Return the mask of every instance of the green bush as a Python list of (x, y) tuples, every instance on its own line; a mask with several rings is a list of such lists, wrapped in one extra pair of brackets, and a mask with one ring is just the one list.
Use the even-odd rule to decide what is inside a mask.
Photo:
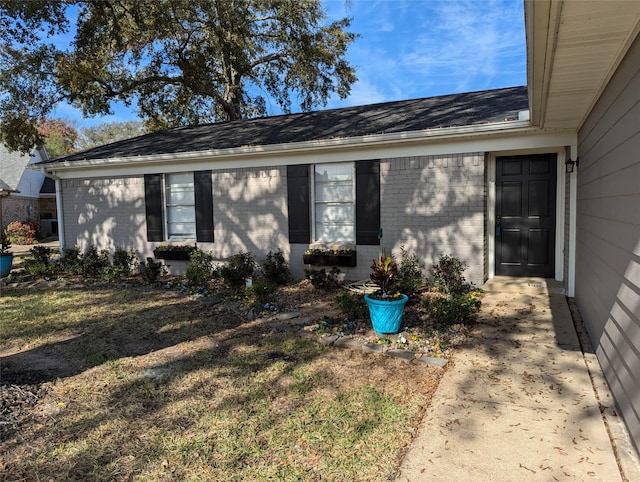
[(162, 266), (161, 262), (157, 261), (150, 257), (147, 257), (145, 264), (141, 268), (141, 274), (143, 279), (146, 284), (156, 284), (162, 272)]
[(40, 276), (50, 275), (55, 271), (55, 267), (51, 262), (52, 249), (44, 246), (33, 246), (29, 251), (28, 256), (24, 258), (22, 265), (29, 274)]
[(224, 265), (220, 267), (219, 273), (226, 285), (233, 289), (241, 289), (245, 284), (245, 280), (252, 277), (256, 267), (255, 261), (251, 253), (247, 252), (240, 252), (228, 258)]
[(122, 248), (116, 248), (112, 260), (112, 266), (117, 273), (124, 277), (130, 276), (132, 272), (136, 269), (138, 260), (133, 250), (126, 250)]
[(270, 251), (262, 265), (263, 274), (266, 280), (277, 285), (286, 285), (291, 279), (291, 275), (288, 264), (281, 249), (275, 252)]
[(395, 286), (396, 290), (410, 297), (414, 297), (422, 289), (424, 282), (423, 271), (424, 267), (415, 254), (409, 255), (403, 246), (401, 246), (401, 260), (398, 266), (398, 274)]
[(350, 291), (343, 290), (333, 298), (333, 305), (343, 313), (351, 320), (362, 319), (367, 317), (368, 309), (366, 302), (363, 295), (359, 293), (350, 292)]
[(185, 269), (185, 277), (189, 285), (193, 287), (199, 286), (206, 287), (213, 276), (214, 270), (212, 255), (197, 248), (191, 252), (190, 257)]
[(63, 271), (70, 274), (82, 274), (82, 267), (81, 263), (80, 250), (78, 246), (75, 246), (71, 248), (64, 248), (62, 252), (62, 256), (60, 260), (60, 266)]
[[(102, 267), (101, 276), (105, 281), (115, 281), (124, 278), (129, 277), (135, 269), (137, 267), (138, 261), (136, 256), (132, 250), (127, 251), (127, 250), (120, 248), (116, 248), (110, 264)], [(103, 253), (108, 254), (105, 250)]]
[(104, 269), (111, 266), (109, 258), (109, 252), (105, 250), (98, 251), (97, 247), (90, 245), (80, 257), (81, 274), (85, 276), (97, 276), (101, 275)]
[(468, 293), (472, 287), (471, 283), (468, 283), (462, 275), (463, 271), (468, 267), (460, 259), (447, 255), (442, 255), (439, 260), (438, 264), (434, 266), (429, 270), (430, 282), (436, 289), (446, 294), (457, 295)]
[(319, 270), (306, 268), (305, 271), (305, 277), (310, 280), (314, 288), (323, 290), (324, 291), (333, 291), (340, 288), (341, 284), (338, 280), (338, 276), (340, 273), (340, 269), (336, 267), (333, 267), (329, 273), (323, 268)]
[(466, 294), (446, 296), (447, 297), (437, 296), (426, 296), (422, 299), (422, 303), (432, 320), (443, 325), (449, 325), (457, 323), (464, 323), (470, 321), (479, 312), (481, 305), (481, 301), (476, 297), (474, 293), (466, 293)]

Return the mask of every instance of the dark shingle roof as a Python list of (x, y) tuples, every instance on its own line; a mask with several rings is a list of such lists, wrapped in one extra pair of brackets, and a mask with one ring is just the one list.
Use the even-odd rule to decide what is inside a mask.
[(89, 159), (105, 159), (119, 157), (148, 156), (202, 151), (240, 147), (356, 137), (377, 134), (406, 132), (447, 127), (477, 125), (518, 119), (518, 112), (528, 109), (527, 87), (514, 87), (483, 91), (318, 111), (170, 129), (149, 134), (105, 145), (48, 162), (75, 161)]

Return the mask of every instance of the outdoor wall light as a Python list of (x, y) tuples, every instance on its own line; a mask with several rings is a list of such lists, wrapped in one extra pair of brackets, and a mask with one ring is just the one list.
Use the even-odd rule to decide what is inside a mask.
[(565, 162), (565, 169), (566, 173), (570, 173), (569, 174), (574, 172), (574, 167), (577, 167), (579, 162), (579, 158), (577, 158), (574, 162), (569, 156)]

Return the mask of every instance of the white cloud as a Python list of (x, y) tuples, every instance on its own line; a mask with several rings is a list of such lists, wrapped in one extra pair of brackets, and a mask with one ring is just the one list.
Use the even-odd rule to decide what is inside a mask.
[(512, 2), (495, 1), (490, 2), (460, 1), (458, 2), (438, 2), (434, 8), (435, 21), (430, 22), (431, 26), (417, 36), (411, 50), (404, 54), (400, 62), (404, 68), (430, 78), (452, 92), (475, 90), (496, 86), (514, 85), (511, 79), (521, 74), (524, 82), (525, 60), (525, 48), (522, 10)]

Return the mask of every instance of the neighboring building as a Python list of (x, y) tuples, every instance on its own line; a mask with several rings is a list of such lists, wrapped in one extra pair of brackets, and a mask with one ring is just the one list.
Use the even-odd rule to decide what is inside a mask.
[(42, 172), (30, 168), (33, 164), (48, 160), (45, 149), (36, 149), (31, 156), (18, 152), (9, 152), (6, 147), (0, 144), (0, 230), (4, 230), (8, 224), (14, 221), (34, 221), (40, 223), (46, 234), (57, 233), (55, 188), (51, 179), (46, 178)]
[(349, 279), (366, 278), (372, 258), (379, 254), (379, 229), (386, 250), (398, 254), (402, 245), (430, 267), (443, 252), (459, 257), (470, 266), (466, 277), (478, 284), (496, 275), (550, 277), (564, 282), (569, 296), (575, 296), (608, 381), (637, 448), (640, 439), (640, 199), (640, 2), (525, 1), (528, 61), (528, 86), (176, 129), (111, 144), (42, 164), (47, 173), (56, 178), (63, 245), (133, 248), (141, 256), (151, 256), (154, 247), (163, 243), (195, 243), (221, 260), (240, 251), (251, 251), (259, 260), (272, 250), (283, 249), (295, 276), (303, 275), (302, 255), (310, 246), (351, 247), (357, 250), (357, 267), (343, 269)]

